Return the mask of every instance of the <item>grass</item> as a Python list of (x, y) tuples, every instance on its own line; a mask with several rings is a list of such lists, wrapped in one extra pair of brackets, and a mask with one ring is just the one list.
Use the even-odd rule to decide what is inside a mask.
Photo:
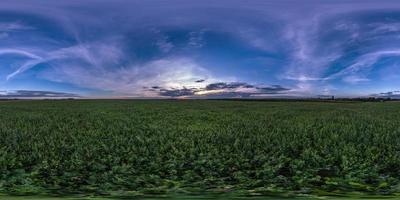
[(148, 195), (189, 194), (227, 194), (235, 196), (296, 196), (300, 194), (315, 195), (396, 195), (400, 193), (400, 103), (392, 102), (380, 103), (342, 102), (331, 103), (323, 102), (273, 102), (192, 100), (188, 101), (90, 100), (49, 101), (22, 101), (0, 102), (0, 192), (10, 195), (63, 195), (80, 194), (101, 197), (142, 197)]

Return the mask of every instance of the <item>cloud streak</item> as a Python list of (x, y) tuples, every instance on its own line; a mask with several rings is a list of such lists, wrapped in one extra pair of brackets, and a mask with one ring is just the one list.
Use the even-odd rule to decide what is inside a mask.
[(49, 91), (40, 91), (22, 90), (17, 90), (13, 91), (0, 91), (0, 99), (3, 98), (76, 98), (80, 97), (80, 96), (76, 94), (59, 92)]

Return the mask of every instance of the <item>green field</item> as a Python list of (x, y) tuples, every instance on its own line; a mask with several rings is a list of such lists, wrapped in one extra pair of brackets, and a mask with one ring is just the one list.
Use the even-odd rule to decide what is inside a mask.
[(299, 194), (314, 195), (398, 195), (400, 191), (400, 103), (394, 102), (371, 103), (353, 102), (282, 102), (187, 100), (183, 101), (155, 100), (46, 100), (40, 101), (0, 101), (0, 193), (11, 195), (85, 195), (103, 197), (137, 197), (149, 195), (190, 194), (208, 194), (238, 196), (295, 196)]

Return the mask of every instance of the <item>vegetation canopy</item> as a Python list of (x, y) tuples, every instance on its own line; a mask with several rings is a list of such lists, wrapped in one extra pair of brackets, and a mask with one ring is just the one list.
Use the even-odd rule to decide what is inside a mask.
[(187, 193), (239, 193), (243, 195), (271, 195), (289, 192), (293, 194), (326, 194), (356, 192), (379, 195), (396, 194), (400, 193), (400, 104), (396, 102), (283, 102), (186, 100), (182, 101), (156, 100), (45, 100), (41, 101), (14, 101), (0, 102), (0, 192), (7, 194), (41, 195), (46, 194), (89, 194), (102, 196), (128, 197), (152, 194)]

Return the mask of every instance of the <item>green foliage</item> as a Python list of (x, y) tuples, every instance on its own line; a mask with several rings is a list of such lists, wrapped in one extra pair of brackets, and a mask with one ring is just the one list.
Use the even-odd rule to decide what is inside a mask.
[(145, 194), (164, 194), (170, 192), (240, 192), (246, 194), (272, 194), (288, 191), (306, 193), (359, 191), (374, 194), (391, 194), (400, 193), (400, 106), (397, 102), (377, 103), (264, 102), (236, 101), (210, 101), (200, 100), (178, 101), (98, 100), (76, 100), (72, 101), (28, 101), (0, 102), (0, 192), (15, 194), (37, 194), (42, 193), (63, 194), (67, 193), (120, 196), (139, 196)]

